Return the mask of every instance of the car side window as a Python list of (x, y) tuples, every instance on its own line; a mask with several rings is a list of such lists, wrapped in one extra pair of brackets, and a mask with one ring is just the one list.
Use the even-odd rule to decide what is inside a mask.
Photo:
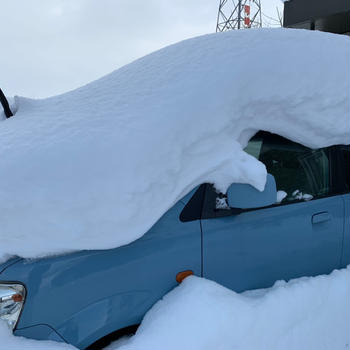
[(325, 148), (317, 149), (311, 149), (277, 135), (264, 132), (260, 132), (250, 140), (244, 151), (255, 157), (265, 164), (267, 171), (275, 177), (278, 194), (278, 201), (283, 203), (293, 201), (305, 201), (325, 196), (330, 194), (330, 172), (329, 149)]
[[(278, 135), (265, 132), (258, 132), (249, 142), (245, 151), (265, 164), (267, 171), (275, 177), (277, 189), (276, 205), (307, 201), (319, 198), (333, 194), (331, 174), (331, 147), (318, 149), (311, 149), (300, 144), (293, 142)], [(242, 210), (235, 208), (229, 208), (227, 204), (226, 195), (217, 192), (212, 184), (204, 184), (197, 191), (191, 200), (184, 209), (180, 217), (181, 221), (192, 221), (200, 218), (205, 219), (227, 216), (239, 213)], [(349, 172), (349, 147), (344, 148), (344, 163), (345, 161)], [(347, 185), (349, 190), (349, 176), (347, 176)], [(198, 210), (201, 201), (203, 201), (203, 206)], [(195, 216), (193, 207), (197, 207)]]

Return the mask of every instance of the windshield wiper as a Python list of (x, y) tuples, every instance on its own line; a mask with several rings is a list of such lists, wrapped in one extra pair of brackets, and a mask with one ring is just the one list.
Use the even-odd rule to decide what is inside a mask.
[(0, 87), (0, 100), (2, 107), (3, 107), (6, 118), (9, 118), (13, 116), (13, 114), (11, 110), (7, 99)]

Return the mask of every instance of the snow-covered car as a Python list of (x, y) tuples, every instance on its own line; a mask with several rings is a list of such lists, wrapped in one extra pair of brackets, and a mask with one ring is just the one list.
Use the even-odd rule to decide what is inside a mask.
[(190, 274), (206, 277), (238, 292), (271, 286), (275, 281), (329, 273), (350, 264), (349, 127), (348, 123), (349, 99), (349, 39), (331, 34), (292, 30), (253, 30), (204, 36), (173, 45), (136, 61), (99, 80), (71, 92), (43, 100), (33, 100), (16, 97), (13, 101), (14, 116), (0, 122), (0, 173), (3, 174), (0, 187), (0, 315), (17, 334), (30, 338), (67, 342), (81, 349), (102, 347), (109, 341), (135, 329), (151, 306)]
[[(192, 191), (177, 203), (140, 239), (128, 245), (111, 250), (89, 251), (31, 261), (20, 259), (11, 260), (1, 267), (0, 282), (0, 297), (13, 295), (6, 307), (0, 310), (2, 317), (14, 326), (22, 312), (15, 334), (37, 339), (48, 339), (68, 342), (82, 349), (94, 344), (93, 349), (121, 334), (132, 331), (152, 305), (175, 286), (183, 271), (213, 280), (236, 291), (268, 287), (278, 280), (329, 273), (350, 263), (349, 184), (349, 146), (336, 146), (313, 150), (273, 134), (260, 132), (248, 144), (246, 151), (263, 162), (270, 174), (264, 191), (260, 192), (249, 185), (231, 184), (226, 196), (218, 194), (210, 184), (204, 184)], [(283, 192), (277, 204), (276, 184)], [(26, 299), (24, 308), (20, 298)]]

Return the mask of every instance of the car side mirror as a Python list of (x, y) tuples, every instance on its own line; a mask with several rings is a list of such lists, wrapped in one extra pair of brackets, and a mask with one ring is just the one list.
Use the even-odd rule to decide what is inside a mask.
[(248, 184), (239, 184), (237, 183), (231, 184), (227, 191), (227, 200), (228, 206), (232, 208), (245, 209), (256, 208), (268, 206), (276, 203), (277, 199), (276, 183), (274, 178), (271, 174), (267, 174), (266, 184), (264, 190), (261, 192), (252, 186)]

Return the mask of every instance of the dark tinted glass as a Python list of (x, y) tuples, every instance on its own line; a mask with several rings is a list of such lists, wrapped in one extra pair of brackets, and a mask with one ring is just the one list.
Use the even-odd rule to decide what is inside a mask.
[(280, 192), (280, 196), (284, 197), (282, 201), (301, 200), (308, 200), (329, 194), (330, 190), (330, 178), (329, 153), (327, 149), (320, 149), (314, 150), (293, 142), (277, 135), (260, 132), (249, 143), (245, 150), (265, 164), (268, 173), (272, 174), (275, 178), (278, 191), (283, 191), (286, 193)]

